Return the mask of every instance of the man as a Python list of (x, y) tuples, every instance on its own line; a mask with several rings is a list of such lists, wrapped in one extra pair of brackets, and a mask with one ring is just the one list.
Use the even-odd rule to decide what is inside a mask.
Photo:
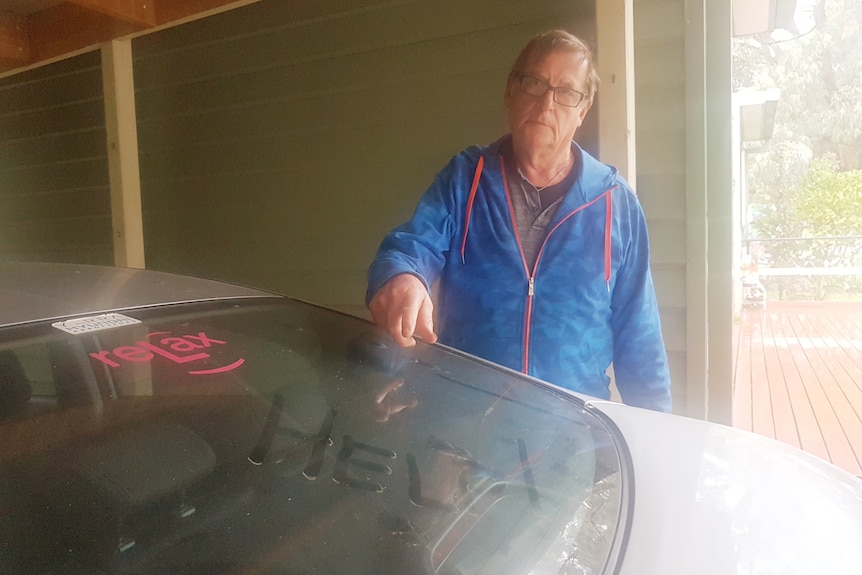
[(384, 239), (368, 274), (367, 300), (374, 321), (403, 346), (415, 345), (415, 338), (436, 342), (431, 284), (440, 280), (436, 314), (440, 342), (567, 388), (603, 399), (610, 397), (608, 369), (613, 362), (616, 385), (625, 403), (663, 411), (671, 410), (669, 374), (649, 265), (649, 248), (644, 215), (634, 193), (613, 167), (602, 164), (572, 141), (591, 106), (599, 81), (589, 48), (578, 38), (562, 30), (551, 30), (531, 40), (517, 58), (508, 79), (504, 98), (510, 134), (484, 148), (472, 147), (454, 157), (424, 194), (411, 220), (393, 230)]

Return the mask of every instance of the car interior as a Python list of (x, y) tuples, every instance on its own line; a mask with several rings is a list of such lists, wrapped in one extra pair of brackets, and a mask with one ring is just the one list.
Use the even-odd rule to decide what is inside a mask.
[[(616, 522), (619, 508), (619, 461), (613, 439), (587, 422), (577, 404), (541, 395), (541, 408), (531, 404), (531, 385), (509, 374), (508, 397), (499, 396), (487, 383), (489, 368), (430, 347), (408, 353), (384, 345), (366, 323), (318, 318), (319, 311), (290, 312), (270, 325), (255, 320), (273, 311), (240, 313), (232, 307), (210, 304), (177, 316), (155, 316), (143, 326), (73, 337), (35, 325), (2, 334), (0, 351), (0, 571), (9, 575), (198, 573), (202, 574), (397, 573), (409, 565), (411, 572), (441, 574), (522, 573), (532, 564), (572, 554), (577, 542), (591, 541), (602, 563), (610, 545), (601, 525)], [(204, 366), (182, 360), (190, 342), (211, 344)], [(377, 408), (400, 395), (407, 407), (382, 419)], [(169, 342), (172, 352), (143, 354), (141, 341)], [(375, 391), (403, 380), (386, 399), (375, 402)], [(238, 354), (245, 361), (240, 368), (226, 371)], [(601, 520), (589, 510), (605, 508)]]

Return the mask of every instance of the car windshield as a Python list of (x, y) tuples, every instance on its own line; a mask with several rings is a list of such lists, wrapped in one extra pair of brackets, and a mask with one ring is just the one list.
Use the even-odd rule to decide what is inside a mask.
[(366, 321), (289, 299), (263, 298), (167, 306), (0, 330), (0, 572), (11, 574), (288, 574), (321, 573), (358, 574), (414, 573), (453, 574), (603, 573), (619, 545), (626, 511), (622, 446), (612, 430), (578, 399), (513, 372), (436, 345), (399, 349)]

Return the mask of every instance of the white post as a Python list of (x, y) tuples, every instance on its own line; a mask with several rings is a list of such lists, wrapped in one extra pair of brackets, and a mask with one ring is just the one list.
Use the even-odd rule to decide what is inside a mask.
[(597, 67), (601, 82), (597, 96), (599, 117), (599, 158), (604, 162), (615, 166), (632, 187), (636, 186), (635, 139), (633, 9), (632, 0), (604, 0), (596, 3), (597, 37)]
[(124, 267), (145, 268), (140, 176), (139, 167), (131, 39), (110, 41), (102, 46), (102, 65), (109, 172), (114, 252), (114, 264)]

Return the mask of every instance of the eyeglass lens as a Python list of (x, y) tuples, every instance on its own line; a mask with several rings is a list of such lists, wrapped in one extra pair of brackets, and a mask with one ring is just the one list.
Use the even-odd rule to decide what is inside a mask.
[(529, 95), (536, 97), (543, 96), (550, 88), (553, 92), (555, 102), (568, 107), (577, 107), (585, 95), (573, 89), (564, 87), (555, 87), (551, 86), (545, 81), (529, 76), (522, 76), (520, 82), (520, 87), (523, 92)]

